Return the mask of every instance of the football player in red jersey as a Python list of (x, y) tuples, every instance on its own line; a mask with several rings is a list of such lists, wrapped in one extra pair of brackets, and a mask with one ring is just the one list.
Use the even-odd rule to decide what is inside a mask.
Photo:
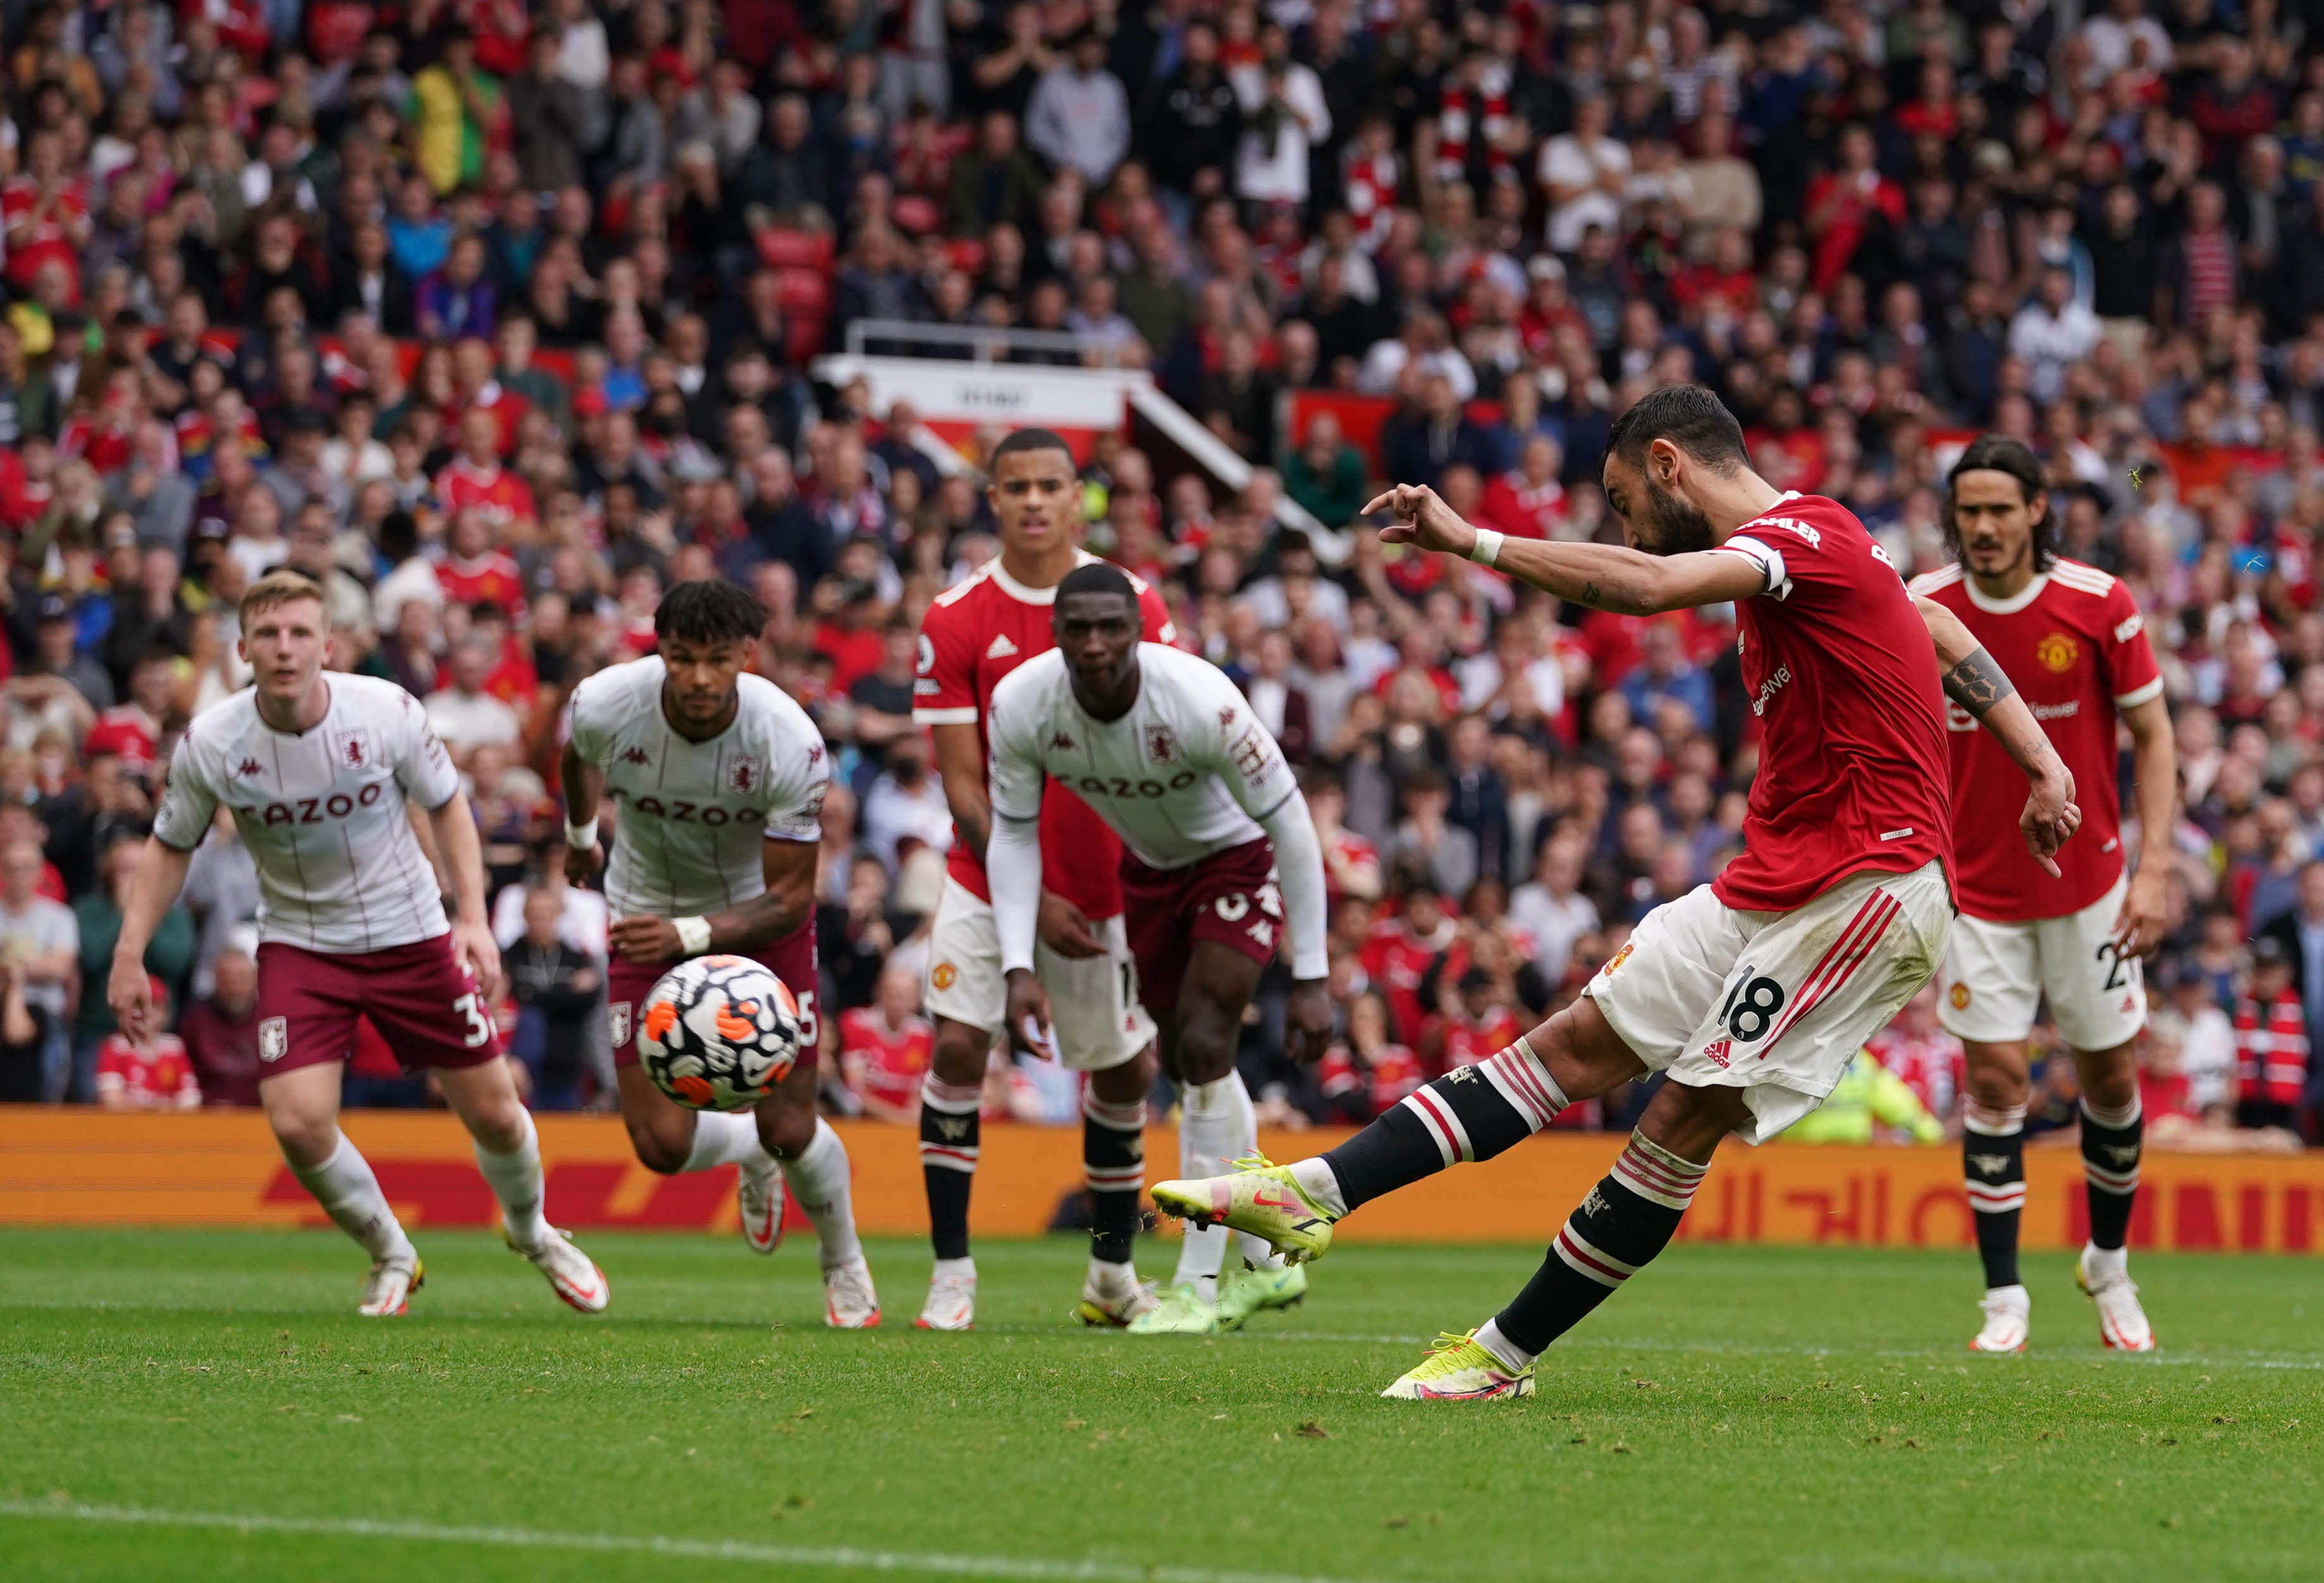
[(1475, 1402), (1530, 1394), (1536, 1357), (1663, 1250), (1727, 1134), (1761, 1142), (1819, 1107), (1864, 1043), (1939, 966), (1953, 919), (1943, 692), (2000, 737), (2032, 785), (2018, 827), (2044, 867), (2080, 822), (2071, 777), (2007, 678), (1949, 611), (1914, 597), (1862, 524), (1836, 501), (1778, 491), (1753, 470), (1735, 417), (1702, 386), (1663, 386), (1640, 398), (1613, 424), (1601, 471), (1609, 507), (1624, 522), (1626, 547), (1519, 540), (1471, 526), (1426, 488), (1399, 485), (1371, 503), (1395, 514), (1384, 538), (1469, 558), (1589, 608), (1635, 615), (1734, 602), (1745, 689), (1765, 732), (1739, 856), (1711, 884), (1654, 908), (1576, 1001), (1497, 1054), (1429, 1082), (1344, 1145), (1310, 1161), (1153, 1189), (1166, 1211), (1254, 1231), (1296, 1258), (1328, 1249), (1332, 1222), (1371, 1199), (1460, 1162), (1490, 1158), (1546, 1125), (1566, 1106), (1658, 1069), (1668, 1073), (1623, 1155), (1565, 1222), (1534, 1279), (1501, 1313), (1458, 1343), (1440, 1348), (1387, 1389), (1390, 1397)]
[[(2133, 1045), (2147, 1013), (2139, 958), (2161, 939), (2177, 778), (2174, 739), (2162, 680), (2135, 601), (2113, 576), (2054, 553), (2054, 520), (2041, 463), (2025, 445), (2001, 435), (1974, 440), (1951, 471), (1948, 532), (1958, 563), (1915, 581), (1914, 592), (1950, 609), (2014, 679), (2084, 794), (2085, 829), (2060, 860), (2062, 880), (2044, 875), (2015, 843), (1993, 837), (1998, 800), (2006, 796), (2002, 757), (1964, 713), (1949, 714), (1959, 916), (1940, 980), (1939, 1019), (1965, 1046), (1967, 1095), (1962, 1137), (1966, 1183), (1986, 1277), (1985, 1321), (1971, 1349), (2012, 1354), (2025, 1347), (2030, 1300), (2018, 1275), (2018, 1231), (2024, 1200), (2024, 1121), (2031, 1092), (2026, 1041), (2043, 999), (2077, 1066), (2089, 1234), (2076, 1276), (2096, 1304), (2106, 1347), (2150, 1350), (2153, 1338), (2126, 1269), (2125, 1240), (2139, 1173), (2143, 1123)], [(2132, 736), (2141, 851), (2135, 873), (2126, 866), (2116, 766), (2118, 721)]]
[[(994, 448), (988, 499), (999, 523), (1001, 554), (934, 601), (922, 621), (913, 719), (931, 731), (944, 790), (955, 822), (945, 888), (933, 925), (925, 1007), (936, 1026), (935, 1057), (920, 1092), (921, 1155), (936, 1261), (920, 1327), (958, 1330), (973, 1324), (976, 1277), (966, 1229), (970, 1191), (982, 1144), (979, 1103), (988, 1054), (1003, 1021), (1006, 990), (983, 859), (992, 826), (987, 779), (987, 712), (994, 687), (1021, 663), (1054, 647), (1051, 620), (1057, 585), (1071, 570), (1099, 558), (1080, 549), (1084, 500), (1070, 449), (1050, 430), (1013, 432)], [(1130, 1261), (1143, 1174), (1144, 1100), (1155, 1076), (1154, 1023), (1140, 1002), (1122, 915), (1119, 839), (1075, 794), (1052, 782), (1044, 796), (1039, 831), (1045, 871), (1036, 971), (1049, 994), (1056, 1054), (1067, 1066), (1090, 1074), (1084, 1092), (1084, 1164), (1093, 1201), (1092, 1256), (1078, 1313), (1087, 1323), (1126, 1325), (1153, 1306)], [(1156, 591), (1134, 581), (1148, 640), (1169, 643), (1174, 631)]]

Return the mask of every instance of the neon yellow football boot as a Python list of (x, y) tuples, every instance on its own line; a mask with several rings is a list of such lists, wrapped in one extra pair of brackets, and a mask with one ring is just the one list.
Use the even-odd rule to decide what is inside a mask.
[(1279, 1268), (1265, 1269), (1246, 1266), (1222, 1276), (1219, 1286), (1219, 1315), (1222, 1330), (1238, 1330), (1254, 1315), (1269, 1309), (1288, 1309), (1304, 1301), (1309, 1282), (1305, 1266), (1287, 1263)]
[(1535, 1369), (1531, 1364), (1515, 1372), (1475, 1340), (1475, 1330), (1464, 1334), (1443, 1333), (1425, 1358), (1380, 1393), (1383, 1397), (1406, 1400), (1465, 1402), (1527, 1397), (1535, 1393)]
[(1286, 1167), (1274, 1165), (1262, 1156), (1253, 1155), (1236, 1160), (1236, 1174), (1192, 1180), (1167, 1180), (1154, 1186), (1151, 1195), (1157, 1210), (1200, 1225), (1221, 1224), (1264, 1238), (1293, 1266), (1322, 1257), (1330, 1247), (1333, 1217), (1311, 1199)]
[(1218, 1305), (1204, 1298), (1192, 1284), (1183, 1284), (1162, 1294), (1156, 1305), (1133, 1319), (1124, 1327), (1128, 1334), (1138, 1336), (1164, 1335), (1216, 1336), (1222, 1330)]

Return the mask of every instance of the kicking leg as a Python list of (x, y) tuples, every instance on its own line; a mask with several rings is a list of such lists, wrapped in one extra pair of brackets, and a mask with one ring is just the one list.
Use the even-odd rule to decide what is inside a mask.
[(369, 1253), (374, 1263), (358, 1311), (370, 1317), (403, 1314), (409, 1294), (424, 1282), (420, 1262), (364, 1157), (337, 1126), (342, 1063), (329, 1061), (269, 1076), (260, 1083), (260, 1097), (269, 1123), (290, 1168), (334, 1222)]
[(919, 1149), (935, 1260), (928, 1299), (916, 1324), (925, 1329), (965, 1330), (973, 1324), (976, 1275), (969, 1246), (968, 1214), (973, 1179), (981, 1147), (981, 1094), (992, 1038), (991, 1032), (940, 1015), (934, 1019), (936, 1032), (931, 1066), (923, 1081), (919, 1122)]
[(1986, 1283), (1985, 1323), (1969, 1345), (1973, 1351), (2007, 1355), (2024, 1351), (2028, 1332), (2031, 1299), (2019, 1276), (2018, 1245), (2024, 1197), (2024, 1120), (2030, 1096), (2028, 1054), (2024, 1041), (1990, 1042), (1965, 1040), (1965, 1086), (1962, 1143), (1965, 1183)]
[(1327, 1155), (1260, 1172), (1157, 1184), (1153, 1193), (1158, 1208), (1194, 1219), (1223, 1222), (1263, 1238), (1295, 1261), (1313, 1260), (1329, 1247), (1331, 1224), (1368, 1201), (1461, 1162), (1488, 1160), (1546, 1126), (1570, 1102), (1603, 1094), (1645, 1072), (1646, 1067), (1613, 1030), (1592, 999), (1584, 996), (1486, 1062), (1437, 1078)]
[(778, 1161), (791, 1194), (816, 1231), (826, 1297), (826, 1323), (835, 1328), (870, 1328), (878, 1325), (881, 1312), (853, 1218), (849, 1159), (838, 1136), (816, 1113), (816, 1068), (804, 1060), (756, 1109), (756, 1123), (762, 1146)]
[(617, 1076), (621, 1112), (636, 1155), (648, 1169), (663, 1175), (703, 1171), (731, 1164), (740, 1167), (738, 1205), (745, 1240), (755, 1252), (771, 1253), (781, 1240), (784, 1197), (775, 1159), (762, 1146), (755, 1122), (748, 1113), (696, 1112), (676, 1103), (660, 1091), (641, 1066), (620, 1066)]
[(1416, 1400), (1470, 1400), (1530, 1394), (1534, 1359), (1663, 1250), (1674, 1233), (1721, 1137), (1751, 1119), (1740, 1088), (1688, 1086), (1673, 1081), (1656, 1092), (1625, 1152), (1564, 1223), (1536, 1275), (1500, 1313), (1468, 1338), (1450, 1338), (1423, 1363), (1389, 1386), (1383, 1395)]
[(501, 1207), (503, 1232), (510, 1247), (539, 1267), (560, 1300), (585, 1314), (603, 1311), (609, 1300), (609, 1287), (602, 1272), (561, 1232), (550, 1226), (545, 1215), (543, 1175), (533, 1118), (519, 1099), (505, 1057), (470, 1066), (438, 1069), (438, 1075), (446, 1100), (472, 1136), (477, 1164)]
[(2077, 1280), (2098, 1308), (2102, 1341), (2110, 1348), (2141, 1351), (2153, 1349), (2154, 1339), (2126, 1270), (2126, 1235), (2137, 1186), (2143, 1143), (2143, 1117), (2131, 1044), (2074, 1054), (2081, 1091), (2080, 1147), (2085, 1173), (2090, 1238), (2078, 1262)]

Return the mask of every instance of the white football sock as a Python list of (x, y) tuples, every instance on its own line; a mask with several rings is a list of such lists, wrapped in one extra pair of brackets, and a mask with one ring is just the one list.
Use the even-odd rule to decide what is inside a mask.
[(523, 1135), (517, 1149), (505, 1153), (490, 1152), (480, 1140), (474, 1145), (477, 1164), (501, 1206), (510, 1238), (520, 1249), (529, 1252), (540, 1248), (552, 1234), (544, 1211), (543, 1173), (538, 1149), (537, 1131), (530, 1112), (520, 1109)]
[(2083, 1255), (2083, 1265), (2087, 1277), (2093, 1285), (2110, 1284), (2126, 1276), (2127, 1247), (2104, 1250), (2093, 1244), (2087, 1244)]
[(1536, 1355), (1526, 1351), (1500, 1332), (1496, 1319), (1488, 1321), (1475, 1334), (1476, 1342), (1513, 1373), (1520, 1371), (1533, 1362)]
[[(1181, 1173), (1189, 1179), (1217, 1175), (1232, 1169), (1232, 1161), (1256, 1152), (1256, 1114), (1239, 1072), (1232, 1072), (1210, 1083), (1186, 1083), (1181, 1089), (1182, 1111), (1179, 1136)], [(1194, 1284), (1207, 1301), (1215, 1301), (1215, 1286), (1231, 1239), (1239, 1238), (1247, 1250), (1253, 1244), (1270, 1265), (1275, 1261), (1268, 1244), (1218, 1226), (1197, 1228), (1189, 1225), (1184, 1236), (1176, 1284)]]
[(964, 1256), (957, 1259), (937, 1259), (934, 1261), (931, 1272), (931, 1283), (951, 1276), (975, 1280), (976, 1271), (973, 1256)]
[(1317, 1155), (1294, 1164), (1287, 1168), (1295, 1180), (1314, 1203), (1335, 1219), (1344, 1217), (1349, 1211), (1339, 1183), (1324, 1156)]
[(372, 1168), (353, 1143), (340, 1132), (333, 1154), (320, 1164), (309, 1167), (290, 1164), (291, 1171), (337, 1225), (378, 1261), (412, 1258), (413, 1247), (379, 1186)]
[(815, 1228), (819, 1240), (821, 1267), (827, 1271), (857, 1257), (862, 1252), (853, 1217), (849, 1159), (840, 1137), (828, 1124), (818, 1118), (813, 1139), (798, 1157), (779, 1162), (792, 1197)]
[(680, 1169), (683, 1173), (700, 1172), (732, 1163), (760, 1175), (774, 1170), (778, 1164), (761, 1141), (754, 1115), (748, 1111), (730, 1113), (706, 1111), (695, 1115), (695, 1128), (688, 1157)]

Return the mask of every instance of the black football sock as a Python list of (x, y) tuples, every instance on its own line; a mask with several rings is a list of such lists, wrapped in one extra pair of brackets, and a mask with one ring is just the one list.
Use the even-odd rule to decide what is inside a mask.
[(1493, 1321), (1487, 1345), (1515, 1367), (1531, 1360), (1607, 1298), (1667, 1246), (1708, 1167), (1684, 1160), (1635, 1133), (1624, 1153), (1564, 1223), (1536, 1275)]
[(973, 1182), (980, 1150), (980, 1087), (941, 1083), (932, 1070), (924, 1079), (921, 1094), (919, 1148), (930, 1220), (931, 1240), (935, 1256), (938, 1260), (965, 1258), (969, 1254), (968, 1213)]
[(1971, 1210), (1987, 1290), (2019, 1285), (2018, 1243), (2025, 1192), (2024, 1176), (2024, 1106), (1988, 1108), (1971, 1099), (1965, 1103), (1962, 1143), (1966, 1191)]
[(2143, 1134), (2143, 1109), (2135, 1093), (2128, 1105), (2116, 1109), (2093, 1106), (2087, 1097), (2081, 1102), (2080, 1148), (2085, 1172), (2090, 1243), (2100, 1250), (2113, 1251), (2123, 1247), (2138, 1184)]
[(1339, 1186), (1346, 1210), (1462, 1161), (1488, 1160), (1548, 1125), (1569, 1101), (1524, 1037), (1477, 1065), (1462, 1067), (1417, 1090), (1350, 1140), (1323, 1156)]
[(1144, 1100), (1116, 1105), (1098, 1099), (1093, 1091), (1084, 1091), (1084, 1153), (1085, 1178), (1092, 1203), (1092, 1258), (1104, 1263), (1120, 1264), (1130, 1261), (1144, 1176), (1142, 1133), (1147, 1113)]

